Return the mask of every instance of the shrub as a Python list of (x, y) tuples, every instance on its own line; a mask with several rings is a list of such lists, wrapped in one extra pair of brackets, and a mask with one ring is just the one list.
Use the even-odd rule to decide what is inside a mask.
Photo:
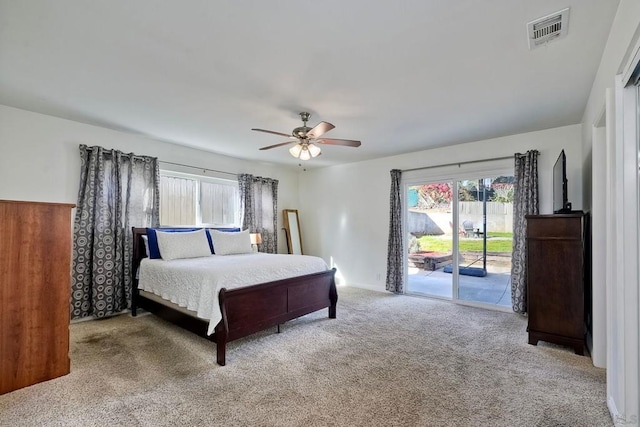
[(411, 234), (409, 234), (408, 241), (408, 253), (415, 253), (420, 251), (420, 244), (417, 238)]

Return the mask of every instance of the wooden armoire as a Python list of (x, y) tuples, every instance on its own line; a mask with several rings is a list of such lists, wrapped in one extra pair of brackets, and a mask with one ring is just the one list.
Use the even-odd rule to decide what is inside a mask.
[(529, 343), (535, 345), (540, 340), (573, 347), (576, 354), (584, 355), (585, 334), (585, 216), (582, 212), (565, 214), (541, 215), (527, 215), (527, 303)]
[(0, 394), (1, 394), (70, 373), (69, 342), (71, 259), (71, 211), (74, 205), (65, 204), (0, 200)]

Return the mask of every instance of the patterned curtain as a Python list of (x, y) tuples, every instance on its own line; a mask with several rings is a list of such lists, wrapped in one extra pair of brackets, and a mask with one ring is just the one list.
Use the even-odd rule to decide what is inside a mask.
[(386, 288), (388, 291), (400, 294), (404, 292), (403, 285), (403, 261), (404, 255), (402, 229), (402, 212), (400, 182), (401, 184), (401, 170), (394, 169), (390, 171), (391, 177), (390, 204), (390, 216), (388, 246)]
[(240, 197), (240, 203), (242, 223), (241, 229), (249, 229), (250, 233), (260, 233), (262, 238), (262, 244), (258, 245), (258, 251), (268, 253), (277, 253), (277, 196), (278, 180), (260, 177), (255, 177), (249, 174), (240, 174), (238, 177)]
[(102, 318), (119, 312), (130, 307), (132, 287), (131, 260), (132, 254), (132, 227), (159, 226), (159, 171), (157, 158), (138, 156), (96, 146), (80, 145), (81, 169), (80, 183), (74, 227), (73, 248), (71, 315), (73, 319), (91, 316)]
[(526, 215), (538, 215), (538, 180), (537, 161), (538, 151), (532, 150), (524, 154), (515, 153), (515, 174), (514, 197), (513, 230), (513, 249), (511, 275), (511, 291), (513, 311), (524, 315), (527, 311), (526, 256)]

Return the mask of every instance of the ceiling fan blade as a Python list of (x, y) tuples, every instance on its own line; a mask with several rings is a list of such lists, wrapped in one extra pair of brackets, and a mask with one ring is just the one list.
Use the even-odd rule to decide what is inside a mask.
[(317, 139), (317, 142), (320, 143), (328, 145), (337, 145), (354, 147), (358, 147), (361, 145), (361, 141), (351, 140), (339, 139), (321, 138), (322, 139)]
[(327, 132), (335, 128), (336, 127), (332, 124), (327, 122), (321, 122), (318, 124), (306, 134), (308, 138), (317, 138)]
[(265, 150), (274, 148), (298, 142), (297, 140), (295, 141), (289, 141), (281, 143), (268, 146), (260, 148), (259, 150)]
[(268, 133), (282, 136), (287, 137), (292, 137), (292, 135), (279, 132), (272, 131), (268, 130), (253, 128), (250, 130), (255, 131), (256, 131)]

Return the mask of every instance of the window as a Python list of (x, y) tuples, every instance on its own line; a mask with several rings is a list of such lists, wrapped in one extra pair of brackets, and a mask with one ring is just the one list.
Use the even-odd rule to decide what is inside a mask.
[(237, 181), (165, 171), (160, 172), (160, 223), (165, 226), (238, 226), (240, 221), (238, 185)]

